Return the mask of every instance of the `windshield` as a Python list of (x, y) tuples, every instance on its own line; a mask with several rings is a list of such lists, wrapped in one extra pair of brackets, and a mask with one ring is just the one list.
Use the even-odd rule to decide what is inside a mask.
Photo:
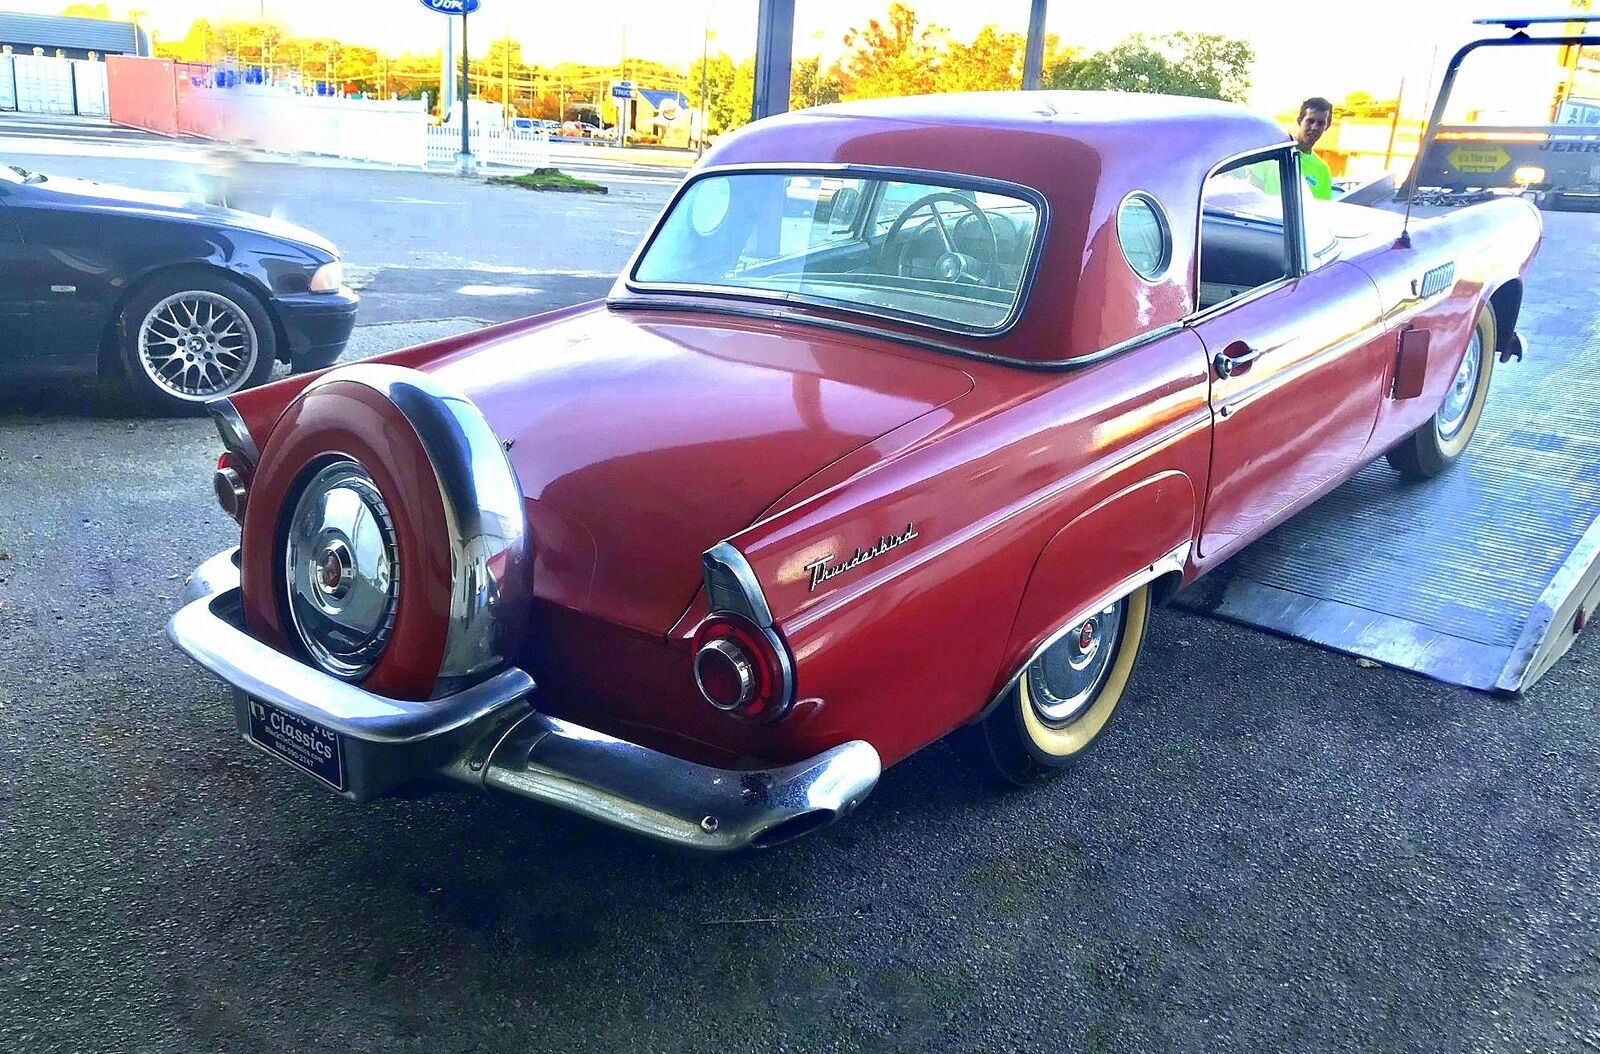
[(1016, 194), (959, 186), (932, 178), (917, 180), (787, 173), (715, 173), (696, 180), (674, 204), (638, 262), (632, 278), (642, 285), (715, 290), (822, 303), (954, 329), (992, 332), (1006, 327), (1017, 309), (1039, 228), (1039, 207)]

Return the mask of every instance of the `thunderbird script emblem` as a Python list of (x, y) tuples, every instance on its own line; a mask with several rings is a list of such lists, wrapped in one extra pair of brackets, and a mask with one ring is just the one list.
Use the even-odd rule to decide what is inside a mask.
[(857, 547), (849, 558), (841, 562), (834, 563), (834, 554), (829, 554), (806, 565), (805, 569), (810, 575), (809, 591), (814, 591), (822, 584), (841, 573), (846, 572), (918, 537), (914, 524), (909, 522), (904, 532), (898, 535), (881, 536), (873, 546), (865, 549)]

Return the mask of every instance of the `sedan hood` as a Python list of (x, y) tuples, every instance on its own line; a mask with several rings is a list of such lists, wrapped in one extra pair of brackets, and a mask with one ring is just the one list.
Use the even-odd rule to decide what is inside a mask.
[(525, 495), (536, 565), (534, 589), (541, 598), (653, 634), (666, 632), (687, 608), (702, 580), (699, 554), (754, 522), (779, 499), (824, 466), (972, 389), (972, 380), (953, 359), (949, 364), (878, 341), (815, 329), (675, 313), (595, 308), (495, 339), (423, 367), (474, 400), (503, 441)]
[(79, 208), (102, 206), (108, 210), (129, 211), (176, 219), (186, 218), (266, 235), (313, 248), (330, 256), (337, 257), (337, 248), (324, 237), (292, 223), (266, 216), (209, 204), (183, 193), (154, 191), (103, 184), (97, 182), (66, 177), (51, 176), (36, 187), (40, 190), (60, 195)]

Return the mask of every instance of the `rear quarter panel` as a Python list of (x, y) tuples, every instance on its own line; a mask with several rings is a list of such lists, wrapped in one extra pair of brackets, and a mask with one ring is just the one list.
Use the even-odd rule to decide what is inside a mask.
[[(848, 739), (866, 738), (889, 763), (902, 758), (976, 716), (1043, 637), (1116, 584), (1192, 538), (1210, 457), (1207, 362), (1197, 337), (1183, 330), (1089, 367), (1056, 373), (995, 366), (973, 369), (979, 389), (949, 409), (948, 427), (912, 449), (734, 537), (762, 584), (796, 660), (796, 715), (774, 727), (773, 751), (800, 757)], [(918, 537), (813, 589), (807, 565), (829, 554), (838, 560), (912, 525)], [(702, 597), (679, 629), (687, 631), (704, 611)]]

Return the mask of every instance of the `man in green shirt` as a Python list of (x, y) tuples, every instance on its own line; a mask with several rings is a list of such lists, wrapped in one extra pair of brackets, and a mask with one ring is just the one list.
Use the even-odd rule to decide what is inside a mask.
[(1333, 196), (1331, 174), (1327, 164), (1313, 152), (1314, 145), (1330, 126), (1332, 117), (1332, 105), (1327, 99), (1320, 97), (1310, 97), (1301, 104), (1294, 138), (1300, 150), (1300, 168), (1302, 176), (1310, 186), (1313, 197), (1322, 200), (1331, 200)]

